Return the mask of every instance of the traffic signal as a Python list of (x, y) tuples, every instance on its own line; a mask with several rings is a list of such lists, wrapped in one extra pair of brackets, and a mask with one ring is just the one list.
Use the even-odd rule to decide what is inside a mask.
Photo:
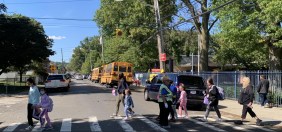
[(122, 30), (120, 29), (116, 29), (116, 36), (122, 36)]

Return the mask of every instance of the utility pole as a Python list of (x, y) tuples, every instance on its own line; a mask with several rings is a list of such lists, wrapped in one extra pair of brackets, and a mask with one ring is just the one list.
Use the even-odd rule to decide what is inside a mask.
[(89, 56), (90, 60), (90, 71), (92, 71), (92, 62), (91, 51), (90, 44), (88, 48), (89, 52), (89, 54), (90, 58)]
[(165, 66), (163, 61), (161, 61), (161, 54), (164, 53), (163, 44), (164, 46), (163, 34), (161, 21), (160, 16), (159, 5), (158, 0), (154, 0), (154, 7), (156, 18), (156, 23), (158, 32), (157, 35), (157, 44), (159, 56), (160, 69), (161, 69), (165, 70)]
[(101, 28), (100, 42), (102, 49), (101, 48), (102, 52), (102, 56), (101, 54), (102, 60), (103, 65), (104, 63), (104, 49), (103, 45), (105, 45), (103, 43), (102, 30)]
[[(62, 47), (61, 49), (62, 61), (62, 65), (61, 72), (64, 73), (64, 71), (65, 73), (64, 68), (63, 56)], [(57, 70), (58, 70), (58, 69), (57, 68)]]

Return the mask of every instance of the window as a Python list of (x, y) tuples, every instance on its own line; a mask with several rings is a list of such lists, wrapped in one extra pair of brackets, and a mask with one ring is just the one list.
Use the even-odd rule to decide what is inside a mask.
[(110, 73), (112, 69), (112, 64), (108, 64), (108, 65), (106, 69), (106, 73)]
[(126, 72), (132, 72), (132, 68), (130, 67), (128, 67), (128, 71)]
[(118, 66), (116, 65), (114, 65), (114, 71), (118, 71)]
[(179, 76), (179, 80), (178, 78), (179, 83), (182, 83), (186, 86), (191, 87), (195, 87), (195, 86), (200, 88), (200, 87), (204, 86), (204, 83), (202, 78), (201, 77), (187, 76)]
[(157, 83), (157, 77), (154, 77), (151, 82), (153, 84)]
[(62, 80), (63, 78), (63, 76), (61, 75), (52, 75), (50, 76), (49, 76), (47, 80)]
[(119, 66), (119, 72), (126, 72), (126, 66)]

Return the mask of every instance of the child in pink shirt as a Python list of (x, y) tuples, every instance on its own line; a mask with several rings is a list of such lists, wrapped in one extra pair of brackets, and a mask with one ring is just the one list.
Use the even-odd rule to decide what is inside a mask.
[(180, 97), (178, 101), (180, 104), (178, 110), (179, 108), (179, 116), (182, 117), (182, 107), (185, 113), (185, 116), (183, 117), (188, 118), (187, 107), (186, 109), (187, 101), (187, 95), (185, 89), (183, 85), (180, 85), (179, 87), (181, 94), (180, 92)]

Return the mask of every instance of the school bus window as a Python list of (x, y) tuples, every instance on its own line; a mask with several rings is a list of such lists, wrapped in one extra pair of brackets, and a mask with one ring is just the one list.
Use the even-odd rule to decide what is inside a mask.
[(112, 68), (112, 64), (109, 64), (106, 69), (106, 72), (109, 73), (110, 73)]
[(126, 72), (126, 67), (124, 66), (119, 66), (119, 72)]
[(114, 71), (118, 71), (118, 66), (116, 64), (114, 67)]
[(128, 67), (128, 71), (126, 72), (131, 72), (131, 67)]

